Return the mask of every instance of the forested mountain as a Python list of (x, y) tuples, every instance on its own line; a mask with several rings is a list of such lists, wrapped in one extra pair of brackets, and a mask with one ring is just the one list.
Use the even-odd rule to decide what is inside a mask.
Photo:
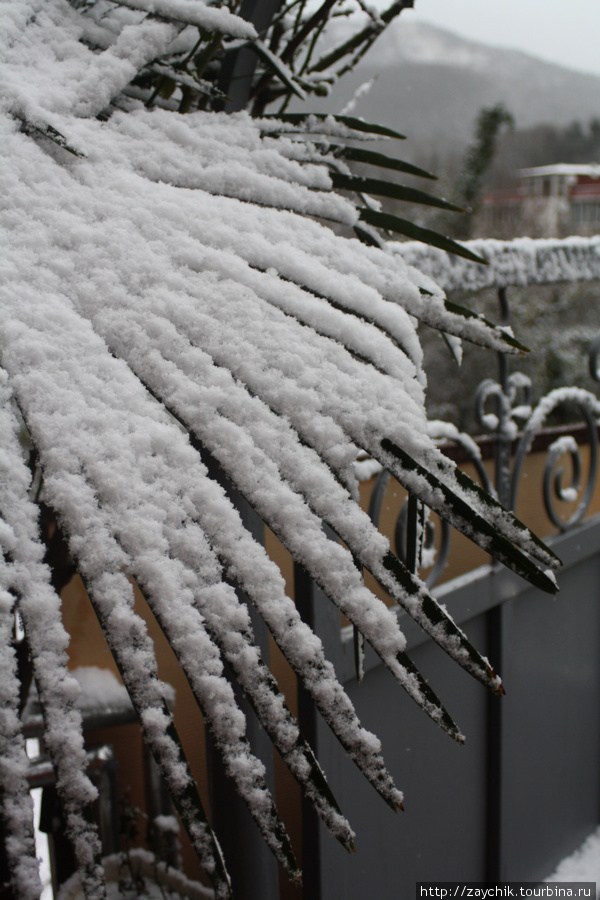
[(542, 125), (505, 132), (499, 139), (497, 157), (490, 171), (490, 185), (497, 185), (512, 179), (519, 168), (551, 165), (558, 162), (565, 163), (581, 163), (598, 162), (600, 158), (600, 117), (595, 117), (586, 122), (573, 121), (568, 126)]
[(323, 100), (311, 99), (311, 108), (338, 111), (351, 100), (355, 91), (367, 81), (376, 78), (370, 90), (357, 97), (353, 112), (371, 121), (381, 121), (399, 130), (408, 136), (403, 155), (429, 161), (434, 170), (449, 157), (460, 155), (471, 138), (475, 119), (479, 110), (502, 102), (514, 117), (516, 130), (527, 129), (544, 124), (565, 127), (575, 121), (586, 123), (600, 115), (600, 77), (581, 73), (542, 61), (519, 51), (491, 47), (470, 41), (424, 23), (408, 21), (401, 16), (378, 41), (377, 51), (362, 62)]

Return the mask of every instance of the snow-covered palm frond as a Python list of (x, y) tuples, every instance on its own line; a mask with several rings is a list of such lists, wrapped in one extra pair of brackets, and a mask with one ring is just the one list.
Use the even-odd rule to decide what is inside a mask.
[(384, 765), (378, 740), (362, 727), (316, 635), (301, 621), (277, 567), (245, 527), (223, 484), (231, 483), (379, 655), (396, 679), (431, 717), (459, 741), (459, 730), (407, 656), (396, 616), (364, 586), (360, 569), (365, 567), (452, 657), (492, 690), (501, 691), (499, 678), (420, 582), (396, 557), (358, 504), (354, 462), (360, 448), (384, 464), (412, 493), (536, 585), (552, 591), (555, 558), (531, 533), (459, 473), (428, 437), (424, 406), (425, 375), (414, 320), (506, 352), (520, 347), (510, 334), (449, 304), (436, 286), (396, 255), (332, 233), (319, 219), (354, 227), (365, 213), (334, 188), (357, 188), (338, 165), (348, 140), (365, 132), (354, 120), (279, 120), (197, 111), (185, 117), (164, 108), (149, 108), (123, 93), (139, 71), (189, 36), (183, 25), (248, 41), (254, 28), (226, 9), (191, 0), (98, 1), (89, 18), (63, 0), (9, 0), (0, 12), (4, 74), (1, 138), (8, 160), (2, 172), (3, 277), (0, 292), (1, 453), (0, 458), (0, 626), (2, 645), (0, 800), (12, 876), (23, 897), (37, 896), (36, 875), (25, 860), (32, 846), (24, 799), (24, 750), (18, 727), (18, 689), (9, 625), (15, 604), (23, 619), (47, 730), (46, 737), (88, 899), (104, 896), (96, 843), (83, 812), (94, 793), (86, 778), (74, 680), (68, 675), (58, 599), (45, 557), (19, 435), (25, 428), (41, 474), (41, 496), (57, 517), (176, 808), (219, 897), (230, 893), (225, 864), (204, 812), (164, 696), (151, 640), (133, 608), (132, 578), (140, 588), (183, 668), (226, 767), (276, 857), (293, 878), (297, 875), (292, 849), (265, 781), (263, 764), (250, 753), (242, 714), (223, 668), (227, 663), (280, 754), (334, 835), (349, 849), (354, 837), (255, 643), (249, 613), (235, 588), (248, 596), (317, 707), (361, 771), (393, 809), (403, 798)]

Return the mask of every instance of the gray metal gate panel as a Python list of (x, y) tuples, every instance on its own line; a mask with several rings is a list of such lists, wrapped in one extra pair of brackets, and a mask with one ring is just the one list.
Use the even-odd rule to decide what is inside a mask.
[(410, 652), (419, 668), (428, 676), (467, 735), (466, 747), (456, 746), (423, 715), (373, 657), (367, 657), (367, 675), (359, 686), (352, 677), (350, 648), (341, 635), (338, 617), (323, 598), (317, 600), (319, 631), (365, 725), (381, 737), (385, 758), (400, 787), (406, 790), (406, 812), (394, 816), (361, 777), (322, 722), (317, 725), (318, 752), (336, 795), (357, 830), (357, 854), (351, 858), (320, 828), (321, 897), (348, 900), (413, 898), (416, 880), (483, 880), (491, 878), (533, 881), (549, 875), (556, 863), (578, 845), (600, 821), (600, 520), (592, 520), (554, 541), (554, 547), (565, 563), (559, 579), (562, 592), (554, 599), (536, 592), (509, 571), (487, 567), (436, 591), (479, 648), (495, 644), (489, 623), (500, 623), (502, 658), (498, 667), (508, 688), (505, 699), (492, 698), (411, 626), (407, 628)]

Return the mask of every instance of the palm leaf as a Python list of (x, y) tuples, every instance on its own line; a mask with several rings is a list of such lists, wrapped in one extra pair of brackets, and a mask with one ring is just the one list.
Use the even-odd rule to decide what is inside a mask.
[(77, 158), (85, 158), (85, 154), (70, 144), (66, 137), (50, 124), (44, 126), (36, 125), (22, 118), (22, 129), (24, 133), (32, 135), (34, 137), (48, 140), (55, 144), (59, 147)]
[(437, 176), (420, 167), (387, 155), (361, 147), (337, 144), (327, 144), (322, 147), (323, 151), (333, 153), (334, 157), (387, 169), (433, 180), (437, 180)]
[[(418, 495), (428, 506), (449, 519), (452, 524), (522, 577), (541, 590), (551, 593), (556, 591), (556, 580), (527, 556), (524, 550), (538, 558), (543, 565), (556, 568), (561, 564), (554, 553), (511, 513), (506, 510), (492, 497), (484, 492), (463, 473), (456, 475), (460, 487), (469, 491), (472, 499), (482, 501), (492, 522), (447, 484), (435, 473), (429, 470), (388, 439), (384, 439), (381, 443), (388, 467), (403, 485)], [(498, 531), (502, 523), (511, 539)], [(436, 499), (434, 490), (439, 490), (444, 500)]]
[(487, 264), (485, 260), (457, 242), (430, 229), (419, 226), (410, 221), (391, 214), (377, 211), (363, 206), (359, 211), (361, 220), (377, 227), (429, 245), (446, 251), (474, 262)]
[(293, 79), (293, 74), (277, 55), (271, 52), (269, 48), (260, 40), (255, 40), (248, 44), (248, 47), (254, 51), (278, 77), (284, 85), (288, 87), (290, 91), (302, 100), (306, 100), (306, 95), (299, 84)]
[[(402, 137), (397, 131), (347, 116), (227, 116), (199, 111), (174, 117), (168, 105), (191, 106), (186, 90), (206, 94), (203, 78), (219, 85), (220, 54), (254, 38), (254, 28), (224, 8), (165, 0), (126, 0), (122, 5), (147, 13), (125, 29), (122, 9), (88, 4), (64, 17), (60, 0), (49, 0), (54, 16), (30, 18), (28, 3), (15, 0), (16, 14), (4, 36), (9, 95), (0, 122), (10, 166), (4, 202), (8, 267), (0, 292), (0, 361), (4, 370), (0, 414), (11, 421), (8, 477), (0, 481), (1, 541), (19, 532), (16, 549), (3, 546), (1, 602), (18, 594), (43, 706), (71, 727), (63, 644), (58, 643), (50, 682), (44, 683), (47, 649), (34, 606), (39, 601), (59, 629), (59, 614), (50, 583), (15, 431), (22, 424), (38, 456), (40, 498), (55, 512), (155, 758), (218, 898), (231, 895), (226, 866), (207, 818), (165, 699), (152, 643), (134, 610), (131, 579), (136, 579), (185, 672), (224, 762), (277, 858), (293, 879), (299, 877), (292, 850), (257, 762), (248, 749), (243, 719), (222, 667), (226, 662), (291, 771), (335, 837), (349, 850), (354, 841), (312, 750), (298, 729), (254, 641), (249, 615), (236, 590), (247, 596), (350, 759), (394, 810), (403, 800), (370, 733), (362, 726), (321, 645), (286, 594), (281, 572), (248, 530), (216, 475), (219, 468), (333, 603), (338, 606), (419, 706), (457, 741), (463, 737), (439, 699), (407, 655), (397, 617), (363, 585), (362, 568), (367, 569), (462, 666), (497, 692), (500, 680), (417, 578), (394, 555), (358, 505), (353, 465), (358, 447), (365, 447), (427, 504), (440, 511), (537, 586), (554, 588), (541, 567), (555, 560), (527, 530), (440, 458), (427, 432), (420, 347), (412, 316), (495, 349), (522, 349), (511, 336), (454, 305), (398, 255), (336, 235), (317, 220), (394, 230), (475, 259), (464, 247), (400, 219), (357, 206), (338, 190), (369, 193), (449, 208), (447, 202), (379, 178), (358, 178), (343, 170), (343, 160), (429, 177), (423, 170), (347, 142)], [(80, 734), (70, 730), (62, 735), (72, 773), (56, 753), (64, 801), (81, 838), (77, 850), (88, 897), (103, 895), (93, 830), (85, 825)], [(288, 91), (297, 83), (284, 55), (264, 47), (255, 48)], [(14, 663), (4, 618), (0, 659), (14, 695)], [(336, 52), (336, 60), (362, 52), (378, 30), (371, 28)], [(1, 745), (6, 755), (21, 752), (19, 734), (11, 732)], [(164, 76), (177, 85), (170, 98), (159, 96)], [(24, 52), (41, 62), (24, 74)], [(395, 3), (382, 18), (387, 22), (406, 4)], [(312, 135), (335, 139), (326, 150)], [(12, 859), (18, 889), (25, 876)], [(74, 158), (49, 150), (48, 139)], [(344, 543), (329, 539), (324, 524)]]
[(348, 175), (338, 172), (332, 172), (332, 184), (335, 189), (352, 191), (375, 195), (438, 208), (456, 212), (463, 212), (461, 208), (441, 198), (436, 197), (425, 192), (391, 182), (370, 178)]
[[(444, 305), (449, 313), (468, 322), (475, 320), (487, 327), (505, 341), (505, 352), (529, 353), (529, 349), (504, 329), (495, 325), (476, 313), (453, 302), (445, 300)], [(460, 337), (460, 329), (453, 330), (448, 329), (446, 330)], [(473, 343), (478, 343), (478, 340), (472, 340)]]
[(174, 3), (170, 0), (118, 0), (118, 5), (142, 12), (177, 24), (195, 26), (213, 33), (229, 35), (238, 38), (246, 39), (256, 37), (256, 31), (250, 23), (239, 16), (232, 13), (226, 8), (214, 8), (203, 2), (181, 3)]
[(300, 133), (321, 133), (319, 123), (327, 124), (332, 121), (356, 133), (388, 138), (405, 139), (404, 135), (389, 127), (367, 122), (362, 119), (345, 115), (335, 115), (316, 113), (285, 113), (281, 114), (268, 114), (261, 117), (261, 122), (272, 123), (272, 132), (282, 131), (281, 123), (288, 124), (296, 127)]

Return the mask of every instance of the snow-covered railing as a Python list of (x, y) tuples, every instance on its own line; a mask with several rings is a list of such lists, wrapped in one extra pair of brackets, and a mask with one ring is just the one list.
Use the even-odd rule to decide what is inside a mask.
[[(596, 487), (598, 463), (598, 423), (600, 419), (600, 402), (593, 393), (575, 386), (567, 386), (551, 391), (533, 407), (533, 386), (530, 378), (522, 372), (509, 370), (510, 363), (507, 354), (498, 352), (499, 379), (486, 378), (476, 389), (474, 396), (476, 421), (482, 431), (490, 435), (493, 446), (494, 470), (492, 476), (484, 466), (479, 444), (448, 422), (430, 421), (430, 435), (435, 439), (461, 448), (461, 453), (475, 468), (482, 488), (495, 494), (506, 507), (515, 510), (525, 461), (551, 415), (559, 408), (567, 407), (580, 424), (573, 434), (562, 432), (546, 441), (547, 454), (544, 467), (542, 496), (547, 517), (560, 532), (566, 532), (580, 523), (588, 512)], [(391, 251), (430, 277), (449, 294), (456, 290), (471, 292), (497, 289), (501, 326), (510, 330), (511, 320), (507, 288), (600, 280), (600, 236), (589, 238), (573, 237), (561, 240), (520, 238), (510, 241), (483, 239), (466, 242), (469, 250), (487, 260), (487, 267), (418, 243), (395, 243), (388, 245)], [(440, 578), (449, 557), (451, 528), (447, 522), (440, 522), (439, 548), (434, 552), (434, 528), (429, 522), (423, 530), (421, 553), (423, 568), (433, 565), (426, 580), (430, 587)], [(378, 525), (390, 475), (382, 470), (377, 479), (370, 499), (370, 516)], [(396, 518), (395, 535), (398, 553), (405, 556), (410, 524), (406, 501)], [(588, 369), (593, 379), (600, 382), (600, 336), (590, 342)], [(565, 460), (570, 457), (571, 484), (565, 484)], [(581, 445), (588, 447), (588, 462), (583, 464)]]
[(486, 267), (417, 242), (388, 244), (394, 253), (401, 255), (408, 264), (431, 277), (439, 287), (448, 292), (456, 290), (478, 291), (487, 288), (503, 288), (511, 286), (554, 284), (564, 282), (600, 280), (600, 235), (589, 238), (575, 236), (564, 239), (543, 239), (519, 238), (509, 241), (490, 239), (481, 239), (465, 242), (468, 248), (487, 262)]

